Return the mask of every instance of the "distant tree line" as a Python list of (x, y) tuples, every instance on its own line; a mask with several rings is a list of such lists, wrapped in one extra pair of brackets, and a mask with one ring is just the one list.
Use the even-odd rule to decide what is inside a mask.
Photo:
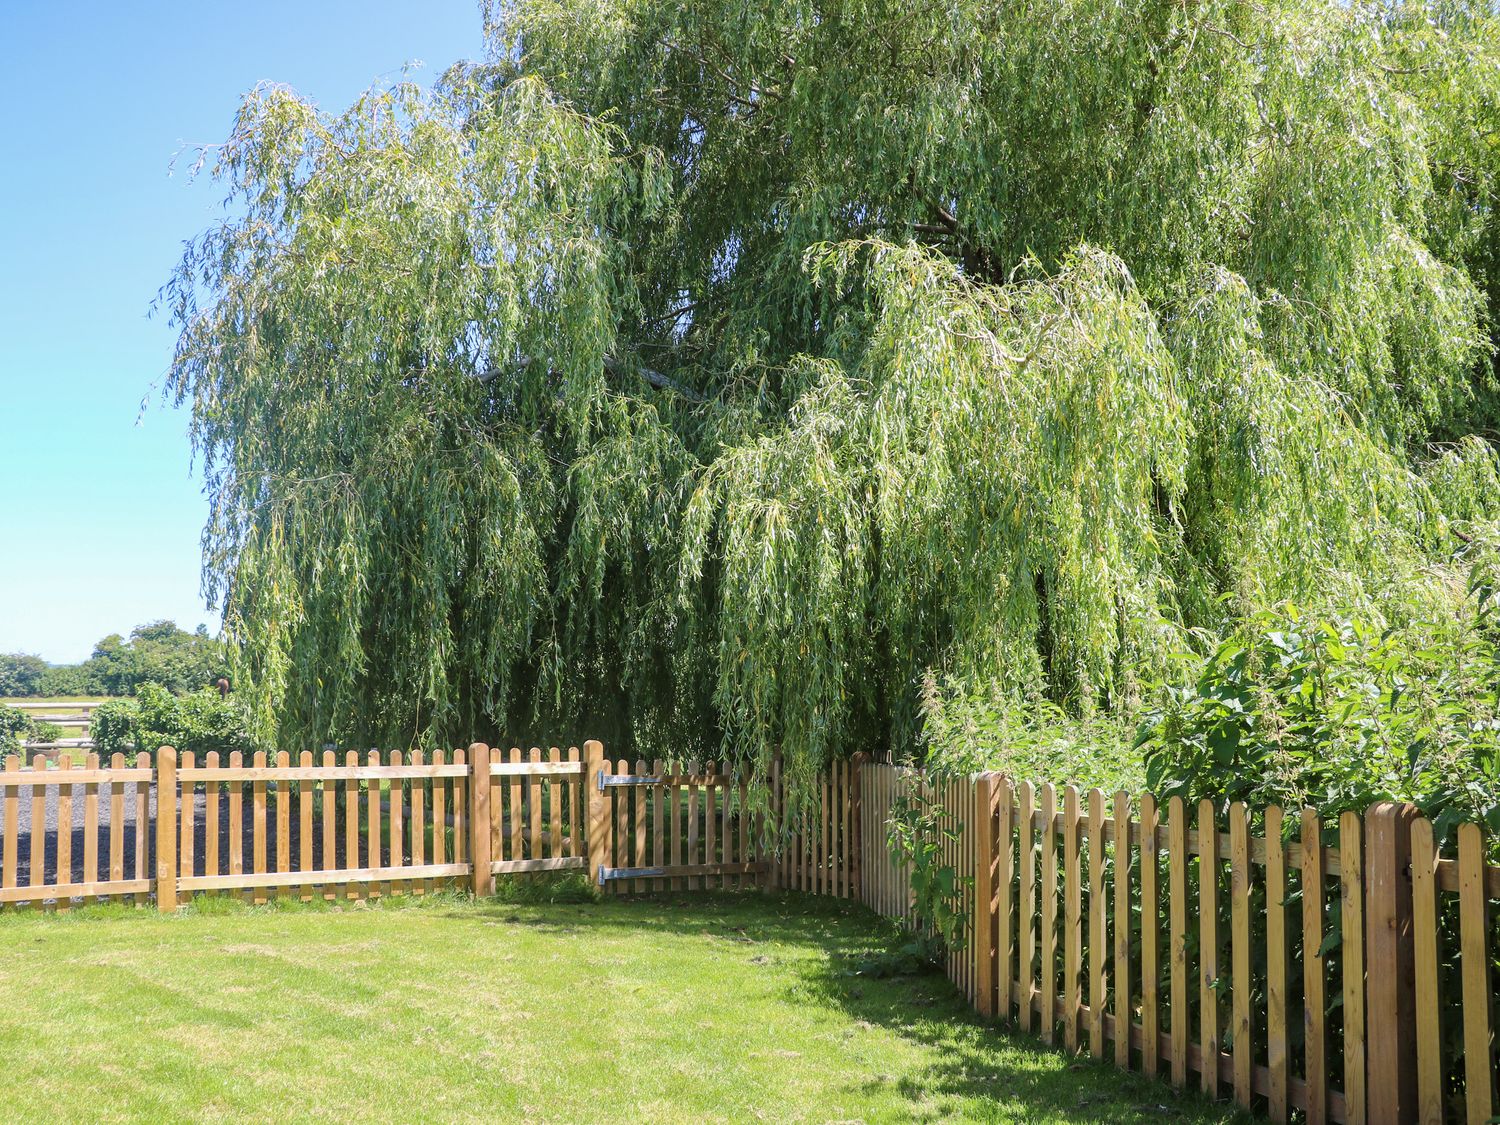
[(41, 697), (71, 695), (135, 696), (142, 684), (156, 684), (178, 695), (209, 686), (228, 673), (223, 644), (201, 625), (192, 633), (179, 628), (172, 620), (161, 620), (137, 626), (127, 637), (112, 633), (97, 642), (89, 659), (77, 664), (50, 664), (37, 655), (21, 653), (0, 654), (0, 697)]

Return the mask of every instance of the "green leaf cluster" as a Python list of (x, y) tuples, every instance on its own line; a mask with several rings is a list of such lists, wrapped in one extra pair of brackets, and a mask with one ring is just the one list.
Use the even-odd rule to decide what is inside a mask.
[(226, 757), (232, 751), (249, 751), (252, 747), (243, 707), (235, 696), (224, 697), (212, 687), (179, 696), (159, 684), (141, 684), (135, 700), (111, 700), (94, 710), (90, 723), (96, 751), (105, 761), (116, 752), (124, 753), (133, 761), (137, 753), (151, 753), (164, 746), (201, 755), (215, 751)]
[(1181, 674), (1175, 653), (1210, 654), (1217, 637), (1289, 598), (1332, 620), (1359, 606), (1377, 632), (1443, 616), (1465, 598), (1452, 548), (1493, 516), (1494, 450), (1483, 435), (1492, 400), (1500, 31), (1485, 7), (1451, 3), (1033, 0), (716, 2), (515, 0), (490, 6), (486, 60), (454, 67), (431, 93), (403, 81), (332, 115), (281, 86), (256, 89), (211, 161), (228, 194), (225, 218), (191, 245), (163, 298), (181, 333), (167, 393), (190, 404), (211, 507), (204, 566), (262, 740), (408, 745), (599, 734), (625, 755), (736, 757), (762, 770), (780, 752), (794, 783), (849, 750), (916, 745), (927, 678), (1030, 709), (1124, 722)]

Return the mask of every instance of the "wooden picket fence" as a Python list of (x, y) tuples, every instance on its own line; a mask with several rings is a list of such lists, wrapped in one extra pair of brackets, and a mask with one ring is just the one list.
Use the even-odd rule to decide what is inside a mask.
[[(166, 748), (128, 767), (120, 754), (104, 766), (92, 755), (84, 766), (9, 758), (0, 772), (0, 904), (44, 904), (59, 911), (100, 898), (140, 902), (152, 895), (163, 911), (198, 893), (229, 893), (263, 904), (270, 896), (329, 899), (424, 893), (450, 885), (492, 894), (494, 876), (577, 870), (609, 894), (782, 886), (854, 896), (850, 767), (837, 768), (821, 786), (821, 802), (782, 811), (784, 792), (778, 778), (769, 801), (751, 802), (749, 781), (717, 763), (689, 763), (678, 772), (659, 762), (608, 760), (597, 741), (575, 748), (503, 752), (480, 744), (451, 752), (336, 753), (193, 755)], [(795, 846), (778, 847), (784, 818)]]
[(1408, 807), (1387, 804), (1325, 824), (1311, 808), (1292, 816), (1272, 807), (1257, 816), (1236, 803), (1222, 819), (1209, 801), (1191, 809), (1175, 798), (1161, 809), (1153, 798), (1014, 783), (998, 774), (930, 782), (917, 771), (886, 764), (861, 768), (863, 901), (888, 917), (910, 917), (910, 877), (882, 846), (895, 801), (914, 796), (938, 806), (951, 833), (943, 861), (957, 870), (971, 929), (949, 959), (948, 972), (980, 1013), (1113, 1063), (1226, 1097), (1285, 1122), (1294, 1111), (1310, 1122), (1492, 1120), (1496, 1079), (1493, 997), (1499, 948), (1490, 901), (1500, 897), (1500, 868), (1487, 864), (1479, 826), (1459, 827), (1456, 856), (1439, 855), (1431, 824)]
[(1500, 868), (1488, 864), (1479, 826), (1460, 826), (1455, 855), (1439, 854), (1431, 824), (1408, 808), (1385, 804), (1325, 825), (1315, 812), (1213, 806), (1022, 783), (994, 774), (940, 779), (857, 755), (811, 785), (791, 786), (776, 767), (763, 788), (717, 764), (610, 761), (595, 741), (582, 748), (502, 752), (480, 744), (448, 753), (375, 753), (180, 756), (168, 747), (129, 766), (121, 756), (51, 769), (40, 756), (0, 768), (0, 906), (60, 909), (101, 898), (176, 906), (192, 894), (339, 898), (426, 893), (447, 885), (492, 894), (495, 877), (577, 870), (609, 894), (779, 887), (861, 901), (884, 916), (913, 922), (911, 871), (891, 856), (890, 822), (911, 801), (936, 811), (942, 830), (938, 863), (954, 870), (967, 932), (947, 953), (946, 971), (979, 1012), (1071, 1049), (1266, 1111), (1276, 1121), (1489, 1121), (1496, 1104), (1495, 989)]

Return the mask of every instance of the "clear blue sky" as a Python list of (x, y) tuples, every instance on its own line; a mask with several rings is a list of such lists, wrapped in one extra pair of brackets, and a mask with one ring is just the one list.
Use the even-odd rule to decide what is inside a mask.
[(218, 628), (201, 599), (199, 537), (206, 513), (186, 436), (187, 417), (161, 403), (158, 388), (175, 339), (164, 317), (147, 318), (150, 303), (180, 255), (182, 243), (208, 225), (218, 211), (219, 190), (206, 176), (191, 182), (188, 153), (169, 174), (175, 151), (225, 139), (241, 95), (263, 79), (286, 83), (330, 110), (343, 107), (372, 82), (397, 78), (404, 63), (423, 62), (413, 78), (430, 83), (455, 59), (478, 57), (482, 48), (478, 0), (297, 0), (58, 3), (54, 0), (0, 0), (0, 41), (8, 45), (0, 75), (0, 652), (28, 651), (57, 662), (83, 659), (100, 636), (162, 617)]

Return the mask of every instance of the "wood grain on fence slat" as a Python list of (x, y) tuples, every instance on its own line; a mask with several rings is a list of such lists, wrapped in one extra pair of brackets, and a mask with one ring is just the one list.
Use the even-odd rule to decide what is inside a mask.
[(1252, 1101), (1254, 1060), (1253, 1055), (1250, 909), (1252, 888), (1252, 875), (1250, 867), (1249, 814), (1242, 802), (1230, 804), (1229, 819), (1231, 862), (1230, 898), (1231, 916), (1231, 964), (1232, 1046), (1235, 1101), (1248, 1109)]
[(1033, 1027), (1033, 992), (1036, 987), (1034, 965), (1037, 955), (1037, 867), (1035, 845), (1035, 792), (1029, 780), (1019, 785), (1019, 858), (1021, 867), (1018, 930), (1020, 941), (1019, 966), (1019, 992), (1016, 998), (1021, 1031), (1030, 1031)]
[(149, 781), (140, 778), (137, 771), (136, 779), (132, 784), (136, 809), (135, 822), (135, 847), (134, 880), (138, 882), (149, 880), (148, 837), (150, 819), (149, 814), (150, 786)]
[(464, 775), (453, 778), (450, 803), (453, 826), (451, 861), (457, 863), (471, 862), (471, 830), (469, 824), (470, 786), (468, 752), (465, 748), (455, 748), (452, 754), (452, 766), (464, 767)]
[[(360, 810), (358, 782), (351, 776), (343, 782), (344, 815), (345, 819), (344, 868), (351, 871), (367, 866), (360, 861)], [(351, 769), (358, 766), (358, 754), (354, 751), (347, 751), (345, 755), (345, 765)], [(356, 884), (350, 883), (346, 894), (347, 899), (356, 899), (361, 891)], [(368, 866), (378, 866), (378, 860)]]
[[(228, 874), (235, 875), (243, 873), (244, 837), (243, 810), (243, 784), (231, 781), (228, 785)], [(243, 762), (243, 754), (239, 751), (232, 751), (229, 760), (230, 768), (240, 767)]]
[[(669, 787), (662, 785), (652, 787), (651, 800), (651, 864), (657, 867), (666, 867), (668, 858), (668, 841), (672, 832), (671, 823), (667, 820)], [(653, 775), (659, 776), (665, 772), (665, 764), (660, 758), (652, 762), (651, 770)], [(670, 884), (662, 884), (663, 888)]]
[(1057, 974), (1056, 947), (1058, 882), (1056, 846), (1056, 791), (1052, 783), (1042, 785), (1041, 796), (1042, 828), (1040, 839), (1042, 847), (1041, 932), (1041, 1030), (1044, 1043), (1054, 1043), (1056, 1027), (1056, 988)]
[(841, 789), (845, 797), (839, 806), (842, 813), (841, 826), (841, 881), (839, 893), (841, 897), (848, 898), (852, 897), (853, 862), (853, 848), (851, 840), (851, 816), (855, 803), (852, 792), (854, 770), (849, 760), (842, 760), (839, 764)]
[(1266, 876), (1266, 974), (1268, 1106), (1273, 1121), (1286, 1122), (1289, 1114), (1289, 1047), (1287, 1025), (1288, 952), (1285, 903), (1287, 896), (1286, 859), (1283, 830), (1284, 817), (1281, 809), (1274, 805), (1265, 810), (1264, 821), (1267, 849)]
[(1146, 793), (1139, 800), (1141, 932), (1141, 954), (1142, 1070), (1154, 1079), (1159, 1076), (1159, 955), (1160, 943), (1159, 852), (1157, 840), (1157, 805), (1153, 795)]
[[(334, 780), (322, 782), (320, 789), (321, 811), (321, 851), (317, 865), (320, 869), (333, 870), (338, 869), (337, 854), (337, 801), (338, 785)], [(335, 767), (336, 756), (332, 749), (324, 749), (321, 760), (324, 768), (331, 769)], [(324, 898), (331, 901), (337, 896), (333, 885), (324, 885)]]
[[(29, 863), (29, 886), (38, 887), (44, 884), (44, 867), (45, 839), (39, 844), (35, 841), (31, 841)], [(31, 787), (31, 825), (46, 824), (46, 791), (43, 785), (38, 784)], [(40, 754), (34, 754), (32, 761), (32, 772), (34, 776), (43, 776), (46, 766), (46, 758)]]
[[(634, 836), (633, 864), (638, 867), (646, 867), (648, 862), (647, 808), (649, 801), (649, 792), (642, 786), (632, 786), (633, 827)], [(636, 774), (642, 776), (647, 774), (647, 762), (638, 758), (635, 763)], [(653, 889), (653, 883), (637, 880), (636, 887), (638, 893), (645, 893)]]
[[(366, 862), (364, 866), (369, 869), (381, 869), (386, 867), (382, 853), (382, 816), (380, 782), (371, 778), (366, 784), (365, 807)], [(372, 898), (381, 897), (382, 885), (377, 879), (367, 884), (366, 894)], [(368, 766), (377, 767), (381, 764), (379, 750), (369, 750), (368, 755)]]
[(1080, 981), (1082, 976), (1082, 882), (1079, 845), (1080, 825), (1080, 797), (1076, 787), (1068, 784), (1064, 791), (1064, 1014), (1064, 1046), (1070, 1053), (1079, 1050)]
[(1214, 803), (1206, 798), (1198, 804), (1199, 898), (1198, 910), (1200, 943), (1199, 954), (1199, 1014), (1200, 1086), (1209, 1097), (1217, 1097), (1219, 1083), (1220, 1033), (1217, 994), (1219, 970), (1218, 896), (1219, 878), (1219, 836), (1216, 825)]
[(1012, 1020), (1012, 987), (1015, 962), (1015, 929), (1013, 919), (1013, 881), (1015, 877), (1014, 846), (1015, 819), (1014, 808), (1014, 787), (1009, 777), (1002, 774), (998, 779), (996, 798), (997, 807), (996, 842), (994, 846), (996, 869), (996, 1011), (1001, 1020)]
[(1437, 851), (1431, 822), (1419, 816), (1411, 822), (1411, 850), (1413, 966), (1415, 997), (1415, 1027), (1417, 1071), (1417, 1116), (1422, 1125), (1442, 1125), (1444, 1103), (1438, 931), (1438, 896), (1436, 878)]
[[(110, 831), (109, 876), (111, 882), (123, 882), (125, 878), (124, 859), (125, 815), (124, 782), (115, 781), (110, 784)], [(111, 757), (111, 769), (117, 771), (125, 769), (125, 755), (117, 750)]]
[[(1114, 841), (1113, 864), (1113, 979), (1114, 1055), (1115, 1065), (1121, 1069), (1130, 1069), (1133, 986), (1130, 962), (1131, 936), (1131, 883), (1132, 863), (1130, 801), (1128, 793), (1121, 791), (1114, 794), (1113, 811)], [(1099, 957), (1106, 956), (1101, 944)]]
[[(314, 870), (313, 848), (314, 842), (313, 817), (313, 790), (316, 783), (304, 781), (298, 784), (298, 871), (307, 872)], [(311, 882), (298, 886), (298, 897), (304, 902), (312, 900), (314, 888)], [(313, 753), (309, 750), (301, 750), (299, 754), (299, 765), (307, 769), (313, 767)]]
[[(583, 848), (583, 785), (580, 777), (576, 777), (567, 783), (570, 810), (569, 819), (569, 844), (568, 857), (573, 858), (581, 857), (585, 854)], [(580, 750), (575, 746), (568, 749), (567, 760), (570, 764), (580, 762)]]
[[(711, 780), (705, 783), (703, 794), (703, 828), (704, 848), (703, 863), (710, 864), (717, 862), (716, 852), (717, 836), (717, 801), (718, 791), (716, 783)], [(719, 763), (710, 761), (707, 765), (708, 774), (712, 777), (720, 773)], [(713, 884), (713, 879), (704, 877), (699, 885), (703, 889), (709, 889)]]
[[(495, 859), (506, 858), (517, 861), (525, 858), (523, 802), (523, 782), (520, 775), (512, 775), (506, 787), (507, 795), (504, 807), (509, 826), (508, 838), (509, 852), (502, 851), (503, 839), (501, 816), (493, 815), (492, 844), (492, 854)], [(518, 746), (509, 749), (509, 763), (521, 764), (523, 754)], [(629, 773), (625, 763), (621, 762), (621, 773)], [(622, 796), (621, 805), (625, 803)]]
[(195, 796), (196, 784), (192, 775), (196, 765), (196, 755), (189, 751), (180, 753), (178, 765), (178, 776), (181, 787), (179, 840), (178, 845), (178, 869), (180, 878), (189, 878), (195, 874), (195, 837), (196, 819)]
[(995, 800), (997, 789), (997, 775), (984, 772), (976, 781), (978, 814), (973, 826), (976, 855), (972, 926), (976, 958), (976, 1011), (986, 1019), (993, 1017), (995, 1010), (995, 973), (996, 871)]
[[(290, 851), (290, 834), (291, 814), (289, 789), (291, 782), (279, 780), (269, 795), (274, 796), (276, 839), (275, 869), (277, 874), (285, 874), (291, 870)], [(290, 756), (288, 751), (283, 750), (276, 753), (276, 768), (281, 769), (290, 768)], [(278, 898), (287, 898), (291, 889), (287, 884), (276, 887)]]
[[(631, 867), (629, 847), (629, 793), (621, 787), (611, 787), (606, 796), (614, 799), (613, 867)], [(631, 880), (620, 880), (609, 884), (615, 894), (627, 894), (631, 888)], [(615, 764), (614, 771), (617, 775), (626, 776), (631, 772), (628, 760), (620, 759)]]
[(1327, 1120), (1328, 1105), (1325, 1014), (1326, 1007), (1325, 956), (1322, 949), (1324, 922), (1324, 850), (1321, 843), (1321, 823), (1315, 811), (1305, 807), (1301, 814), (1300, 828), (1303, 916), (1305, 1099), (1304, 1108), (1309, 1125), (1318, 1125)]
[(1352, 1125), (1363, 1125), (1366, 1115), (1364, 936), (1363, 901), (1362, 824), (1358, 813), (1346, 812), (1340, 815), (1339, 828), (1340, 846), (1341, 942), (1344, 1049), (1344, 1092), (1346, 1120)]
[[(3, 858), (0, 862), (0, 888), (12, 888), (17, 886), (17, 873), (19, 830), (19, 787), (7, 787), (4, 796), (4, 823)], [(5, 771), (16, 775), (20, 770), (20, 759), (14, 756), (6, 756)], [(31, 847), (35, 850), (36, 845), (33, 839)], [(114, 817), (116, 824), (120, 818)]]
[(1104, 793), (1095, 787), (1088, 794), (1089, 937), (1088, 945), (1090, 1026), (1089, 1031), (1090, 1054), (1097, 1058), (1104, 1055), (1106, 1001), (1105, 996), (1106, 967), (1109, 953), (1106, 935), (1107, 901), (1105, 887)]
[[(220, 837), (221, 814), (220, 803), (221, 783), (207, 780), (204, 784), (204, 819), (205, 827), (204, 872), (207, 876), (220, 874)], [(212, 750), (205, 757), (205, 769), (213, 769), (220, 767), (220, 753)]]
[[(448, 779), (437, 778), (432, 782), (431, 799), (432, 843), (430, 857), (431, 863), (440, 865), (448, 862), (447, 853)], [(438, 749), (433, 752), (432, 760), (434, 764), (444, 764), (446, 754), (442, 749)]]
[[(731, 819), (733, 790), (728, 784), (720, 789), (720, 845), (722, 861), (726, 866), (734, 862), (734, 854)], [(721, 889), (728, 889), (735, 880), (727, 873), (720, 878)], [(729, 770), (727, 762), (724, 767), (727, 774)], [(837, 769), (837, 762), (832, 768)]]
[[(56, 860), (56, 883), (61, 884), (72, 884), (72, 852), (73, 786), (70, 781), (59, 777), (57, 799)], [(60, 893), (55, 902), (55, 909), (64, 912), (70, 909), (70, 895)], [(65, 759), (59, 763), (59, 773), (69, 773), (72, 768), (71, 759)]]
[[(427, 862), (426, 782), (419, 779), (412, 781), (408, 804), (410, 821), (410, 829), (408, 835), (408, 848), (412, 867), (424, 867)], [(409, 885), (410, 892), (423, 896), (432, 888), (431, 881), (417, 880)], [(413, 750), (410, 755), (411, 763), (418, 766), (422, 765), (424, 756), (421, 750)]]
[(1461, 979), (1463, 984), (1463, 1032), (1466, 1111), (1470, 1125), (1483, 1125), (1494, 1113), (1493, 1005), (1490, 978), (1489, 922), (1482, 832), (1477, 824), (1463, 824), (1458, 832), (1459, 894)]
[[(562, 858), (564, 854), (564, 806), (563, 791), (565, 784), (560, 774), (549, 778), (546, 783), (548, 802), (548, 824), (547, 828), (548, 844), (546, 855), (550, 858)], [(556, 746), (549, 748), (548, 759), (551, 764), (562, 766), (564, 761), (561, 749)]]
[[(98, 782), (88, 782), (85, 787), (84, 844), (84, 869), (83, 882), (88, 883), (97, 883), (99, 879), (98, 847), (99, 821)], [(99, 756), (95, 753), (89, 753), (86, 758), (86, 768), (93, 773), (99, 770)]]
[[(252, 782), (252, 874), (259, 875), (268, 872), (267, 857), (267, 781), (256, 780)], [(252, 902), (262, 904), (268, 900), (263, 888), (255, 888), (252, 893)], [(253, 764), (257, 769), (266, 765), (266, 754), (262, 750), (254, 753)]]
[[(683, 787), (674, 783), (667, 788), (668, 808), (671, 865), (675, 867), (682, 865), (685, 830), (683, 819)], [(683, 890), (683, 879), (675, 875), (670, 882), (671, 891), (677, 892)]]
[(1186, 806), (1181, 797), (1173, 797), (1169, 803), (1169, 849), (1168, 853), (1170, 913), (1170, 1038), (1171, 1050), (1170, 1067), (1173, 1085), (1180, 1088), (1185, 1085), (1188, 1066), (1188, 988), (1186, 920), (1187, 916), (1187, 868), (1188, 864)]
[[(688, 789), (687, 856), (686, 862), (690, 865), (697, 865), (703, 863), (700, 851), (700, 791), (698, 782), (690, 782)], [(701, 890), (703, 885), (701, 877), (689, 877), (686, 882), (686, 890)], [(690, 776), (701, 774), (701, 765), (696, 762), (689, 762), (688, 767)], [(805, 889), (804, 882), (799, 889)]]
[(158, 910), (163, 913), (174, 913), (178, 905), (176, 850), (178, 784), (176, 770), (176, 750), (164, 745), (155, 752), (157, 787), (157, 814), (155, 839), (156, 891)]
[[(407, 836), (405, 822), (406, 808), (405, 779), (397, 778), (389, 782), (387, 806), (389, 866), (394, 869), (399, 869), (406, 865)], [(410, 889), (407, 880), (397, 879), (388, 884), (388, 892), (395, 897), (406, 894)], [(389, 759), (392, 766), (403, 765), (403, 754), (399, 751), (393, 751)]]
[[(536, 776), (526, 779), (524, 789), (525, 793), (524, 804), (527, 815), (527, 858), (538, 859), (543, 857), (542, 843), (544, 806), (542, 796), (543, 778)], [(541, 764), (542, 755), (539, 747), (532, 747), (528, 752), (528, 761), (534, 765)], [(644, 765), (637, 759), (637, 771), (643, 771)]]

